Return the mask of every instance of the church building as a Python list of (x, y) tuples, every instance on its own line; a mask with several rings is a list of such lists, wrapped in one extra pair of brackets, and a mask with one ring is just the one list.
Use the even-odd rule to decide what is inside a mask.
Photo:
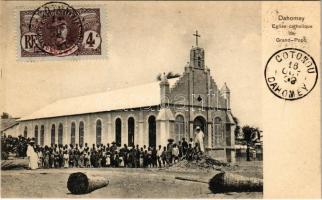
[[(195, 129), (198, 125), (205, 134), (204, 141), (206, 153), (215, 158), (235, 162), (235, 125), (231, 111), (230, 102), (230, 91), (226, 83), (219, 89), (211, 75), (209, 68), (205, 67), (205, 50), (197, 45), (190, 50), (190, 61), (184, 66), (184, 71), (180, 77), (168, 79), (164, 74), (160, 81), (105, 92), (59, 100), (19, 120), (18, 133), (27, 137), (34, 137), (38, 145), (64, 144), (82, 144), (86, 143), (90, 146), (94, 144), (105, 144), (115, 142), (120, 146), (124, 144), (130, 145), (165, 146), (171, 137), (176, 143), (184, 138), (188, 141), (190, 138), (194, 138)], [(199, 34), (195, 34), (198, 40)]]

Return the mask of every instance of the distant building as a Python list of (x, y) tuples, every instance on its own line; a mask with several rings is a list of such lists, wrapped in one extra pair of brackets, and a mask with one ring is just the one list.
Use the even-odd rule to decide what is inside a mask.
[(38, 144), (43, 145), (49, 145), (53, 143), (64, 144), (96, 144), (116, 142), (119, 146), (125, 144), (129, 145), (166, 146), (168, 138), (172, 138), (177, 142), (183, 138), (194, 138), (194, 128), (199, 125), (205, 134), (205, 145), (208, 153), (220, 159), (234, 161), (235, 155), (234, 130), (235, 126), (230, 106), (230, 91), (225, 83), (220, 90), (210, 74), (210, 70), (205, 65), (205, 58), (204, 49), (197, 46), (190, 49), (190, 62), (184, 67), (184, 71), (181, 77), (168, 80), (165, 76), (159, 81), (117, 90), (77, 97), (59, 100), (19, 120), (19, 133), (29, 137), (35, 137)]
[(6, 134), (7, 136), (9, 135), (14, 136), (18, 136), (17, 134), (19, 133), (18, 126), (19, 123), (17, 122), (18, 118), (14, 118), (10, 116), (6, 113), (4, 113), (1, 115), (0, 128), (1, 135)]

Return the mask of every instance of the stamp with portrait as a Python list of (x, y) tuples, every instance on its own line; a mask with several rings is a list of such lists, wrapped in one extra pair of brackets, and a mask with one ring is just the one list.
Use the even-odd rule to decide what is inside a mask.
[(271, 92), (276, 96), (282, 99), (289, 100), (296, 100), (304, 97), (312, 91), (316, 84), (318, 77), (318, 70), (316, 64), (314, 60), (309, 54), (302, 50), (294, 48), (287, 48), (278, 51), (271, 56), (268, 61), (266, 65), (265, 72), (265, 77), (266, 83)]
[(20, 57), (28, 57), (71, 56), (94, 55), (101, 55), (102, 51), (101, 42), (102, 44), (100, 13), (100, 8), (74, 8), (70, 5), (63, 2), (51, 2), (44, 4), (34, 10), (24, 10), (20, 11)]

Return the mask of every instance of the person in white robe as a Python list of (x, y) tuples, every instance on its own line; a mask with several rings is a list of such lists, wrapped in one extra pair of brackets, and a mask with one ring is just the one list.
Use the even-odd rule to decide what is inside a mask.
[(27, 157), (29, 161), (29, 168), (32, 169), (37, 169), (38, 167), (38, 156), (34, 149), (33, 144), (34, 146), (34, 141), (30, 141), (30, 143), (28, 145), (26, 155), (27, 153)]
[(201, 130), (199, 126), (196, 127), (195, 138), (195, 143), (198, 143), (198, 145), (200, 149), (201, 152), (204, 152), (205, 151), (204, 146), (204, 134), (202, 130)]

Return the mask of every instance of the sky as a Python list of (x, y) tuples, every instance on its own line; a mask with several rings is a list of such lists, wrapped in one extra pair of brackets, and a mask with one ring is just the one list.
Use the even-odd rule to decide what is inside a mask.
[[(4, 13), (10, 12), (16, 15), (8, 15), (6, 23), (9, 38), (0, 38), (4, 46), (2, 53), (5, 59), (1, 63), (1, 109), (15, 117), (21, 117), (29, 114), (59, 99), (83, 95), (155, 81), (157, 73), (172, 71), (176, 73), (183, 73), (185, 64), (189, 61), (190, 48), (196, 43), (193, 34), (197, 29), (201, 37), (199, 41), (199, 46), (205, 48), (205, 64), (211, 71), (212, 76), (219, 87), (226, 82), (231, 91), (231, 105), (233, 114), (239, 119), (242, 125), (246, 124), (261, 127), (262, 123), (261, 86), (263, 79), (263, 68), (261, 64), (261, 15), (260, 2), (118, 2), (96, 2), (93, 7), (100, 7), (103, 13), (101, 21), (103, 33), (102, 40), (106, 48), (102, 51), (108, 56), (102, 59), (84, 58), (71, 59), (59, 58), (52, 60), (40, 60), (29, 62), (19, 60), (19, 55), (17, 51), (19, 43), (19, 21), (17, 17), (17, 7), (22, 6), (17, 2), (6, 2)], [(34, 9), (40, 6), (42, 2), (34, 2), (27, 5)], [(74, 0), (69, 4), (76, 7), (82, 5)]]

